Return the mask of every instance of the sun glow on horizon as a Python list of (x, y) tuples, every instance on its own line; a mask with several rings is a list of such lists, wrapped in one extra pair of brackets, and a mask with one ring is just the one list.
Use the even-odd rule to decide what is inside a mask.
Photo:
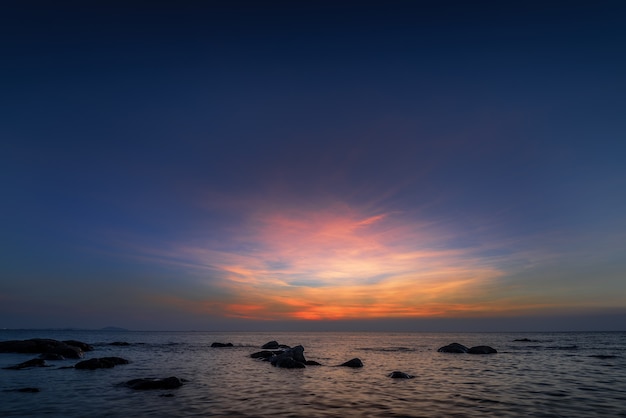
[[(394, 317), (415, 317), (472, 314), (484, 309), (487, 294), (493, 282), (504, 274), (497, 262), (480, 256), (474, 248), (455, 248), (445, 244), (454, 238), (432, 223), (409, 222), (398, 213), (388, 212), (366, 214), (344, 205), (338, 205), (326, 210), (260, 210), (249, 215), (239, 228), (229, 228), (230, 234), (197, 245), (177, 244), (169, 251), (160, 252), (174, 255), (174, 262), (195, 267), (198, 286), (207, 290), (201, 301), (187, 309), (235, 318), (328, 320)], [(491, 311), (501, 309), (491, 305)]]

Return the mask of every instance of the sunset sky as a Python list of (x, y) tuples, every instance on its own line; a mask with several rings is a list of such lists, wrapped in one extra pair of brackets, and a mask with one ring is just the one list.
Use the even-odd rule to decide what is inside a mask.
[(626, 330), (626, 1), (394, 1), (48, 2), (8, 1), (0, 4), (0, 328), (43, 327), (97, 328), (111, 325), (147, 330)]

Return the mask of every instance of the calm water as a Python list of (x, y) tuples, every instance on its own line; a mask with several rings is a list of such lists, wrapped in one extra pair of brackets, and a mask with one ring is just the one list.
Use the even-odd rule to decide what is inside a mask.
[[(445, 334), (407, 333), (255, 333), (42, 331), (0, 331), (0, 340), (35, 338), (76, 339), (95, 345), (96, 351), (86, 353), (86, 357), (119, 356), (130, 360), (131, 364), (93, 371), (57, 368), (75, 364), (76, 360), (49, 362), (55, 367), (18, 370), (0, 370), (0, 417), (34, 416), (59, 417), (223, 416), (262, 417), (461, 417), (465, 416), (626, 417), (626, 333), (497, 333)], [(321, 362), (324, 366), (293, 370), (273, 368), (269, 363), (250, 359), (249, 354), (260, 350), (260, 346), (270, 340), (289, 345), (303, 344), (307, 359)], [(182, 388), (168, 391), (134, 391), (116, 384), (135, 378), (175, 376), (189, 380)], [(486, 344), (498, 349), (499, 353), (487, 356), (437, 353), (437, 347), (456, 341), (467, 346)], [(31, 359), (36, 355), (0, 353), (0, 368)], [(365, 365), (362, 369), (329, 367), (353, 358), (360, 357)], [(412, 380), (391, 379), (386, 376), (396, 369), (417, 376)], [(40, 393), (19, 393), (6, 390), (33, 386), (41, 389)], [(210, 343), (233, 342), (234, 348), (210, 348)], [(107, 345), (114, 341), (127, 341), (131, 346), (122, 347)], [(526, 337), (537, 342), (512, 342)]]

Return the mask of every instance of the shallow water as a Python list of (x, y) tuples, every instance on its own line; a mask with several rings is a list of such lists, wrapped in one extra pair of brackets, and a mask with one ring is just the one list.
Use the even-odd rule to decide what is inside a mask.
[[(530, 416), (555, 417), (626, 416), (626, 333), (474, 333), (466, 334), (402, 333), (254, 333), (160, 332), (62, 331), (0, 331), (0, 340), (36, 338), (74, 339), (94, 344), (96, 351), (86, 353), (85, 358), (115, 356), (127, 358), (132, 364), (91, 371), (58, 368), (75, 364), (77, 360), (49, 361), (53, 367), (18, 370), (0, 370), (0, 417), (36, 416), (57, 417), (198, 416), (285, 417), (399, 417)], [(248, 356), (270, 340), (289, 345), (303, 344), (307, 359), (319, 361), (325, 366), (291, 370), (274, 368), (268, 363), (252, 359)], [(117, 384), (134, 378), (175, 376), (189, 380), (181, 389), (162, 391), (133, 391)], [(498, 349), (498, 355), (440, 354), (436, 348), (456, 341), (467, 346), (486, 344)], [(37, 355), (0, 353), (0, 368), (32, 359)], [(365, 366), (360, 369), (330, 367), (355, 357), (361, 358)], [(391, 379), (386, 376), (395, 369), (414, 375), (414, 379)], [(25, 387), (39, 387), (40, 393), (25, 393), (6, 391)], [(210, 348), (211, 342), (233, 342), (233, 348)], [(110, 346), (112, 341), (127, 341), (131, 346)], [(525, 337), (531, 342), (513, 342)]]

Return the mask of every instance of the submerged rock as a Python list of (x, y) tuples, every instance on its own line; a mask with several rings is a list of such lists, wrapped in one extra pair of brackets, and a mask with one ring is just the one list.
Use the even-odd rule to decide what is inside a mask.
[(233, 344), (231, 343), (225, 343), (217, 342), (213, 342), (211, 345), (211, 347), (215, 348), (232, 347), (233, 347)]
[(24, 387), (26, 388), (10, 389), (5, 390), (5, 392), (13, 392), (32, 393), (36, 393), (40, 392), (40, 389), (35, 387)]
[(130, 388), (136, 390), (148, 390), (171, 389), (180, 388), (183, 384), (183, 380), (173, 376), (172, 377), (157, 379), (159, 378), (146, 378), (134, 379), (126, 382), (125, 385)]
[(388, 377), (393, 378), (406, 379), (410, 379), (414, 378), (414, 376), (400, 371), (394, 371), (388, 375)]
[(461, 344), (457, 343), (451, 343), (451, 344), (441, 347), (437, 350), (438, 352), (449, 353), (467, 353), (469, 349), (465, 346)]
[(497, 353), (497, 350), (489, 346), (487, 346), (481, 345), (483, 346), (478, 346), (472, 347), (466, 351), (470, 354), (493, 354)]
[(359, 368), (364, 366), (363, 365), (362, 361), (358, 358), (354, 358), (350, 360), (343, 363), (338, 366), (343, 367)]
[(81, 369), (92, 370), (103, 368), (112, 368), (116, 366), (116, 365), (129, 364), (129, 361), (123, 358), (117, 357), (104, 357), (102, 358), (94, 358), (77, 363), (74, 367), (77, 369)]
[(40, 358), (35, 358), (37, 359), (32, 359), (13, 366), (5, 367), (4, 368), (4, 369), (11, 370), (19, 370), (27, 368), (36, 367), (50, 367), (46, 364), (45, 360)]
[(319, 362), (311, 360), (307, 360), (305, 363), (305, 365), (310, 366), (323, 366)]
[(116, 346), (130, 346), (131, 344), (127, 342), (123, 341), (117, 341), (109, 343), (109, 345)]

